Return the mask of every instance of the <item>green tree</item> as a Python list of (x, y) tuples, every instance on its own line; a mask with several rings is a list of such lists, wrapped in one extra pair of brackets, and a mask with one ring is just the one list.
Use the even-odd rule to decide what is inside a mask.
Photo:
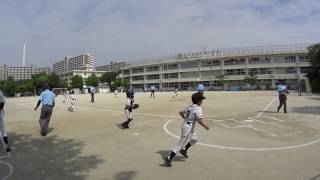
[(222, 87), (223, 90), (224, 88), (225, 83), (226, 85), (225, 75), (222, 73), (220, 73), (215, 76), (218, 80), (217, 79), (217, 84)]
[(14, 96), (16, 91), (16, 83), (13, 77), (11, 76), (10, 75), (7, 79), (6, 81), (5, 79), (4, 85), (4, 89), (5, 93), (9, 96)]
[(312, 91), (315, 92), (320, 92), (320, 43), (318, 43), (313, 45), (308, 48), (308, 54), (310, 58), (311, 64), (311, 69), (308, 73), (308, 75), (307, 75), (310, 81), (310, 83), (312, 87)]
[(60, 78), (56, 73), (52, 72), (52, 73), (48, 75), (48, 83), (49, 87), (54, 88), (62, 87), (61, 81)]
[(83, 78), (79, 75), (75, 75), (71, 77), (71, 88), (79, 88), (81, 90), (83, 89), (83, 85), (84, 83)]
[(88, 77), (86, 81), (86, 85), (89, 86), (97, 87), (99, 84), (99, 79), (94, 72), (90, 77)]
[(33, 81), (31, 80), (23, 80), (18, 82), (17, 81), (17, 86), (16, 91), (20, 93), (29, 92), (33, 92), (34, 88), (33, 85)]
[(38, 73), (40, 74), (32, 75), (33, 86), (35, 89), (35, 90), (37, 94), (40, 90), (41, 92), (41, 90), (46, 83), (47, 85), (48, 79), (48, 78), (47, 74), (43, 73)]
[(250, 85), (250, 87), (255, 85), (257, 81), (257, 76), (254, 74), (256, 73), (250, 72), (249, 73), (245, 78), (245, 82), (249, 85)]
[(128, 80), (125, 79), (121, 81), (121, 86), (126, 89), (128, 89), (128, 88), (130, 84)]
[(115, 72), (106, 72), (101, 76), (100, 81), (102, 83), (107, 83), (110, 85), (112, 84), (110, 83), (116, 80), (117, 73)]

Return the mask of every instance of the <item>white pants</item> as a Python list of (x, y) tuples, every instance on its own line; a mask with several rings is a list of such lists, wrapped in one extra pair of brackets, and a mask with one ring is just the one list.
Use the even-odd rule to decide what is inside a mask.
[(125, 111), (127, 118), (128, 119), (132, 119), (132, 112), (130, 112), (127, 108)]
[(4, 119), (4, 111), (2, 111), (4, 110), (0, 111), (0, 136), (3, 137), (7, 136), (6, 131), (5, 133)]
[(194, 133), (194, 125), (193, 123), (187, 124), (188, 123), (183, 123), (181, 127), (181, 134), (180, 139), (177, 144), (173, 150), (173, 152), (177, 153), (178, 152), (182, 149), (186, 148), (185, 147), (188, 143), (189, 141), (191, 144), (195, 144), (197, 140), (197, 135), (198, 134)]

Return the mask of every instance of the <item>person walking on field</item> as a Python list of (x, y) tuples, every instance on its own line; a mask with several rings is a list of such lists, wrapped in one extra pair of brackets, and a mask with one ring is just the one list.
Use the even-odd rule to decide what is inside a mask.
[(153, 84), (151, 87), (151, 96), (149, 96), (155, 98), (155, 86)]
[(39, 99), (35, 108), (34, 109), (36, 112), (41, 103), (42, 103), (41, 113), (40, 115), (39, 122), (41, 130), (40, 134), (42, 135), (40, 136), (46, 136), (48, 132), (49, 124), (55, 102), (55, 95), (48, 86), (44, 86), (44, 90), (40, 95)]
[(290, 93), (287, 91), (287, 87), (284, 81), (285, 80), (280, 80), (278, 86), (277, 85), (277, 89), (279, 96), (279, 105), (277, 109), (277, 111), (278, 113), (283, 105), (284, 107), (284, 113), (287, 113), (287, 95)]
[(205, 98), (202, 94), (198, 92), (193, 94), (191, 99), (193, 104), (188, 106), (183, 110), (179, 112), (179, 114), (183, 119), (183, 121), (181, 127), (181, 134), (180, 139), (175, 147), (171, 152), (168, 157), (163, 158), (165, 162), (164, 166), (171, 167), (171, 163), (177, 152), (179, 152), (186, 158), (188, 158), (187, 152), (189, 148), (197, 142), (197, 135), (194, 131), (195, 126), (197, 122), (204, 128), (209, 131), (209, 125), (208, 127), (205, 123), (204, 125), (203, 119), (202, 108), (200, 107), (202, 103)]
[(4, 112), (5, 98), (3, 93), (1, 89), (0, 90), (0, 134), (4, 143), (5, 149), (8, 154), (11, 150), (11, 148), (8, 141), (8, 137), (5, 130), (4, 121)]
[(91, 99), (91, 103), (94, 103), (94, 97), (96, 90), (95, 88), (91, 86), (90, 89)]

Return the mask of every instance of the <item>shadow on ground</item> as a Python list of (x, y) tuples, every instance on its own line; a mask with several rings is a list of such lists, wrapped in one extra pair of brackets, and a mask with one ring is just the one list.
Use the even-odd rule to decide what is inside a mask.
[[(167, 150), (163, 150), (161, 151), (155, 152), (158, 153), (161, 155), (161, 159), (163, 160), (162, 164), (158, 165), (160, 166), (164, 166), (165, 165), (164, 161), (164, 157), (165, 158), (169, 157), (167, 156), (172, 152)], [(178, 152), (175, 157), (174, 157), (172, 161), (177, 161), (184, 162), (185, 160), (186, 159), (182, 156), (179, 156)]]
[(306, 106), (302, 107), (293, 107), (293, 112), (301, 113), (310, 114), (319, 115), (320, 113), (320, 106)]
[[(2, 160), (11, 164), (14, 170), (13, 174), (11, 175), (10, 180), (30, 179), (35, 180), (60, 180), (64, 179), (81, 180), (86, 179), (90, 170), (95, 168), (104, 161), (96, 155), (82, 155), (81, 152), (84, 146), (83, 142), (70, 139), (60, 139), (56, 136), (37, 137), (37, 138), (27, 134), (17, 134), (13, 133), (9, 135), (13, 149), (12, 156), (13, 157), (4, 159)], [(0, 174), (0, 179), (2, 178)]]
[(120, 172), (115, 175), (114, 178), (116, 180), (133, 180), (134, 178), (137, 174), (137, 172), (135, 171), (123, 171), (125, 172)]

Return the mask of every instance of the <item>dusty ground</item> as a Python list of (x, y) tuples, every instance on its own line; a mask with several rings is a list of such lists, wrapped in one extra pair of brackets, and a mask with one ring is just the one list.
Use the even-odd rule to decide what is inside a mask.
[(288, 114), (274, 112), (278, 104), (275, 92), (267, 91), (259, 92), (205, 92), (206, 99), (202, 105), (206, 123), (212, 126), (210, 130), (206, 131), (198, 125), (196, 129), (199, 137), (199, 143), (190, 149), (189, 158), (185, 159), (178, 155), (174, 161), (171, 168), (160, 166), (163, 162), (162, 157), (167, 155), (177, 142), (175, 135), (179, 137), (181, 120), (178, 116), (177, 112), (190, 103), (191, 92), (180, 92), (179, 97), (173, 98), (173, 93), (156, 93), (155, 99), (149, 97), (150, 93), (136, 93), (135, 101), (140, 104), (140, 108), (134, 112), (134, 120), (129, 130), (118, 129), (117, 124), (125, 120), (123, 109), (125, 101), (125, 95), (119, 95), (117, 99), (111, 94), (96, 95), (96, 103), (90, 103), (90, 95), (76, 95), (76, 112), (68, 112), (66, 106), (62, 101), (62, 96), (58, 97), (50, 125), (51, 131), (45, 138), (39, 135), (38, 119), (40, 111), (33, 112), (37, 99), (33, 97), (7, 99), (5, 110), (6, 118), (6, 128), (13, 147), (11, 157), (6, 156), (1, 148), (0, 153), (0, 178), (41, 180), (46, 179), (59, 180), (63, 179), (132, 180), (180, 180), (243, 179), (247, 180), (256, 179), (320, 179), (320, 96), (298, 96), (292, 92), (288, 98)]

